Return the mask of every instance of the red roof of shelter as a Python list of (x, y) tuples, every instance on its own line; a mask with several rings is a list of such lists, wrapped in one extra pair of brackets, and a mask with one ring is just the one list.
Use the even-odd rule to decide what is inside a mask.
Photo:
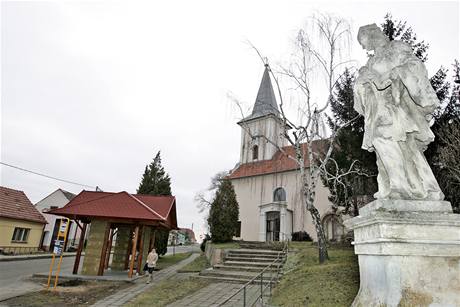
[[(228, 179), (234, 179), (253, 176), (270, 174), (275, 173), (295, 170), (299, 169), (299, 166), (295, 160), (290, 157), (295, 157), (295, 148), (292, 146), (285, 146), (276, 152), (271, 160), (265, 160), (241, 164), (229, 174)], [(313, 142), (313, 152), (319, 152), (320, 144), (326, 144), (323, 140)], [(304, 158), (308, 157), (308, 151), (307, 144), (302, 144), (302, 149), (304, 153)], [(309, 167), (309, 160), (305, 159), (305, 167)]]
[(132, 220), (155, 221), (162, 222), (172, 228), (177, 228), (175, 200), (175, 196), (160, 196), (146, 195), (130, 194), (124, 191), (118, 193), (108, 192), (83, 191), (63, 207), (47, 212), (52, 214), (65, 216), (74, 219), (84, 217), (88, 218), (92, 217), (105, 218), (127, 219)]
[(0, 186), (0, 217), (12, 218), (12, 219), (32, 221), (35, 222), (45, 224), (47, 223), (45, 219), (41, 213), (37, 210), (27, 197), (23, 191), (16, 190)]

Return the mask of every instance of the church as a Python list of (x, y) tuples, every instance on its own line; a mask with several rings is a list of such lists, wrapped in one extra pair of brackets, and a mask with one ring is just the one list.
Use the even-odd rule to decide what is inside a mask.
[[(271, 81), (268, 68), (265, 68), (255, 103), (251, 114), (237, 123), (241, 128), (240, 160), (228, 176), (234, 187), (239, 205), (240, 228), (236, 238), (247, 241), (278, 241), (291, 240), (294, 232), (305, 231), (316, 241), (316, 232), (310, 214), (306, 209), (302, 189), (301, 179), (296, 163), (285, 154), (294, 154), (294, 148), (288, 145), (287, 140), (282, 136), (283, 130), (283, 124)], [(332, 205), (328, 198), (330, 192), (322, 183), (318, 181), (315, 204), (321, 215), (326, 234), (328, 240), (340, 240), (345, 231), (340, 218), (335, 215), (332, 210)]]

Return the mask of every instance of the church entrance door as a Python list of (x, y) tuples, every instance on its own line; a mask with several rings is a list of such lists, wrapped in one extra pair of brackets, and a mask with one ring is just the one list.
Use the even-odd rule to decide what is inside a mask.
[(270, 211), (266, 213), (266, 241), (279, 241), (280, 233), (280, 212), (278, 211)]

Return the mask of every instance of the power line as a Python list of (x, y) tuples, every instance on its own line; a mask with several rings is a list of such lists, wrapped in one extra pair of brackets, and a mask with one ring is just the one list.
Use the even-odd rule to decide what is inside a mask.
[(0, 164), (16, 169), (26, 172), (34, 174), (40, 176), (55, 180), (71, 184), (78, 185), (83, 187), (87, 187), (93, 189), (98, 189), (98, 187), (91, 186), (75, 182), (51, 176), (23, 168), (9, 164), (2, 162), (0, 162)]

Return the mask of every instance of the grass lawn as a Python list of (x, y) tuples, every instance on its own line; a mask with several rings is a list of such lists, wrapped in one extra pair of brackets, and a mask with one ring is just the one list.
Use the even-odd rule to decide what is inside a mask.
[(198, 278), (189, 277), (185, 279), (177, 279), (173, 278), (162, 281), (152, 288), (140, 295), (134, 302), (127, 305), (128, 307), (141, 306), (164, 306), (180, 299), (199, 290), (200, 289), (210, 284), (211, 282)]
[(195, 260), (181, 268), (181, 269), (177, 271), (181, 273), (190, 272), (200, 272), (210, 266), (205, 255), (203, 254), (200, 255), (200, 256), (195, 259)]
[(318, 252), (317, 247), (308, 242), (292, 242), (289, 247), (294, 251), (289, 253), (286, 263), (284, 267), (285, 273), (274, 291), (271, 303), (276, 306), (332, 306), (336, 307), (343, 306), (350, 306), (359, 289), (359, 273), (357, 257), (354, 255), (353, 248), (333, 247), (329, 247), (328, 251), (330, 259), (326, 264), (318, 265)]
[(186, 253), (177, 253), (174, 255), (161, 256), (158, 260), (157, 262), (157, 266), (156, 268), (161, 270), (177, 263), (189, 257), (189, 256), (193, 253), (190, 252)]
[(228, 242), (226, 243), (212, 243), (212, 245), (214, 248), (223, 249), (239, 249), (240, 247), (240, 245), (236, 242)]

